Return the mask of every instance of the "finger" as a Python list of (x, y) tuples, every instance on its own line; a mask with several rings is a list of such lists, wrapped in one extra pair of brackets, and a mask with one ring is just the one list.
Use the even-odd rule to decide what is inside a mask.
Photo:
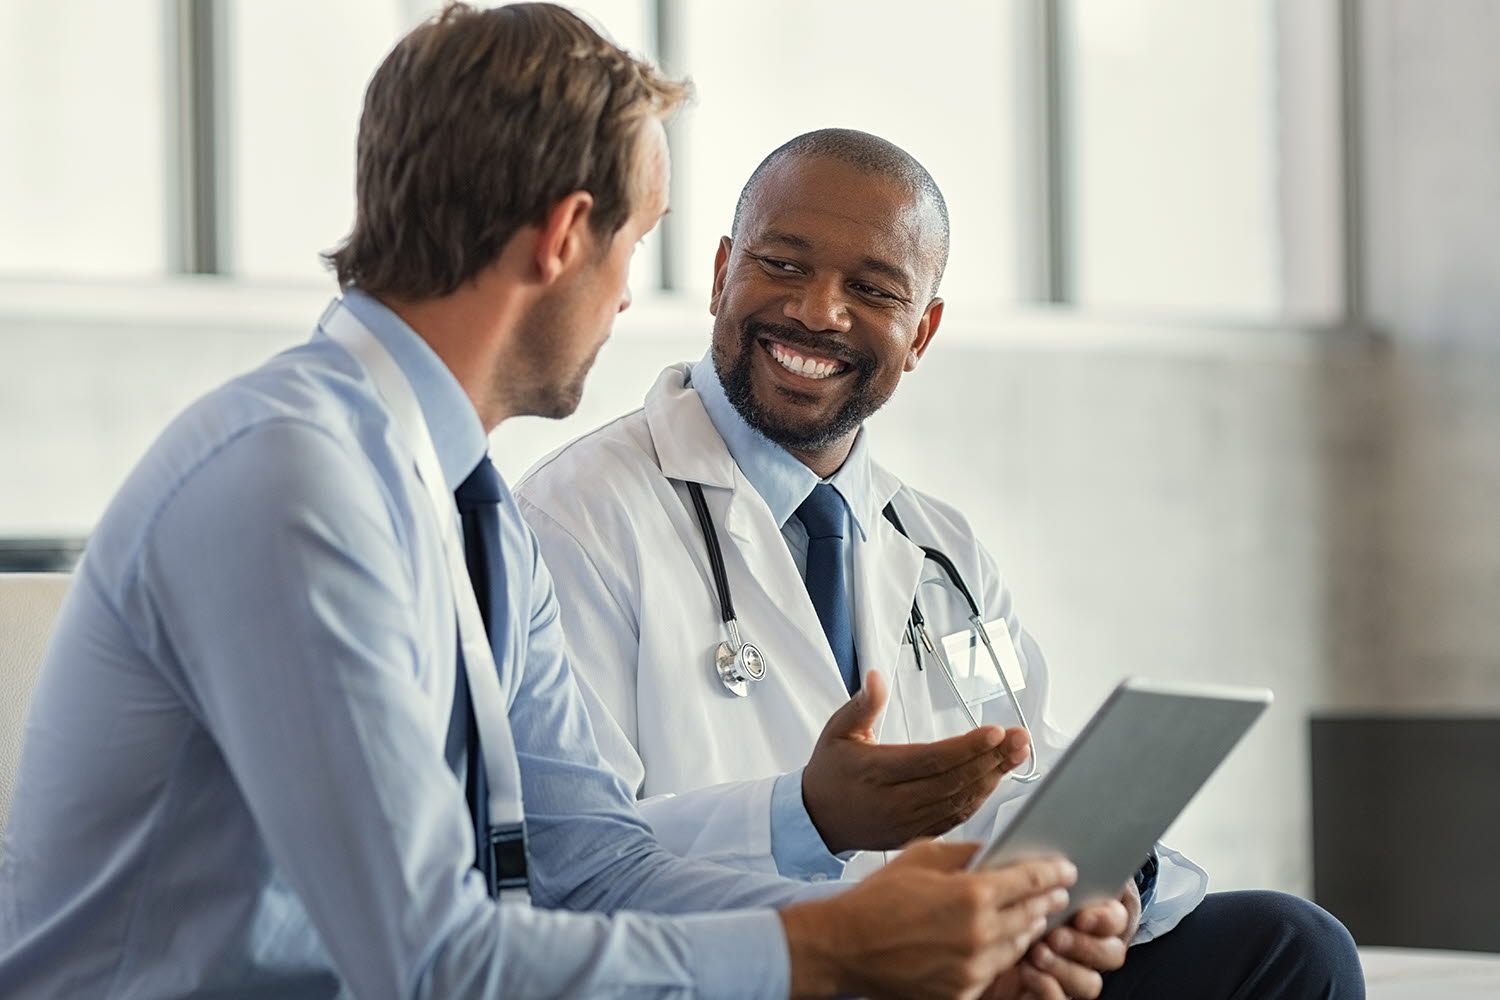
[(928, 795), (933, 799), (944, 798), (958, 794), (976, 782), (992, 776), (996, 782), (1008, 770), (1014, 766), (1005, 752), (1002, 744), (967, 760), (962, 761), (948, 770), (901, 783), (918, 796)]
[(1003, 777), (1003, 773), (997, 770), (989, 773), (973, 784), (954, 795), (918, 805), (910, 805), (906, 810), (912, 825), (923, 836), (940, 836), (971, 817), (994, 791)]
[(976, 874), (975, 877), (982, 880), (991, 892), (994, 903), (999, 906), (1007, 906), (1056, 889), (1065, 889), (1073, 885), (1077, 877), (1077, 869), (1069, 860), (1054, 857), (1017, 862)]
[(1126, 931), (1129, 921), (1129, 916), (1124, 904), (1116, 900), (1108, 900), (1082, 908), (1072, 922), (1077, 929), (1085, 934), (1100, 937), (1118, 937)]
[(1001, 749), (1008, 761), (1011, 768), (1025, 762), (1031, 753), (1031, 737), (1029, 731), (1022, 727), (1013, 727), (1005, 731), (1005, 737), (1001, 745)]
[[(992, 791), (1004, 774), (1024, 763), (1030, 754), (1030, 737), (1025, 729), (1017, 727), (1005, 731), (1001, 741), (992, 748), (960, 762), (948, 770), (900, 782), (918, 803), (935, 802), (966, 794), (975, 784), (983, 782), (987, 785), (980, 794), (981, 801)], [(927, 744), (924, 748), (929, 750), (938, 744)]]
[(1057, 927), (1046, 938), (1046, 945), (1063, 958), (1102, 972), (1118, 969), (1124, 964), (1126, 956), (1126, 944), (1118, 935), (1096, 936), (1067, 927)]
[(830, 739), (853, 739), (874, 742), (874, 726), (887, 699), (887, 688), (878, 670), (871, 670), (862, 679), (860, 690), (830, 716), (819, 738), (820, 744)]
[(1033, 945), (1027, 956), (1027, 962), (1048, 975), (1060, 985), (1064, 994), (1068, 997), (1080, 1000), (1094, 1000), (1102, 990), (1102, 976), (1094, 969), (1060, 956), (1043, 941)]
[(883, 780), (892, 784), (918, 780), (945, 773), (962, 764), (983, 756), (993, 757), (1005, 738), (1003, 730), (995, 726), (984, 726), (960, 735), (924, 744), (882, 745), (878, 766)]
[(1060, 983), (1050, 975), (1032, 965), (1029, 961), (1019, 966), (1020, 980), (1026, 991), (1026, 996), (1035, 997), (1039, 1000), (1068, 1000), (1067, 994)]
[(1029, 950), (1046, 932), (1048, 905), (1043, 897), (1036, 898), (991, 913), (988, 920), (981, 922), (983, 940), (987, 942), (986, 952), (987, 960), (993, 963), (996, 974), (1013, 967), (1025, 957)]
[(1036, 897), (993, 911), (987, 921), (981, 921), (982, 935), (999, 963), (998, 968), (1008, 968), (1023, 958), (1034, 944), (1041, 940), (1047, 931), (1048, 916), (1066, 904), (1066, 895), (1063, 889), (1054, 889)]
[(957, 841), (917, 840), (906, 846), (898, 856), (885, 867), (909, 866), (922, 867), (942, 871), (962, 871), (972, 858), (980, 845), (972, 841)]

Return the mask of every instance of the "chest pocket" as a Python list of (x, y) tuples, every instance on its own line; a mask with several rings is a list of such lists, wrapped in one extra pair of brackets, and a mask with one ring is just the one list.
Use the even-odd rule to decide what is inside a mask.
[(934, 709), (933, 698), (934, 690), (929, 687), (927, 675), (935, 665), (925, 656), (922, 670), (918, 670), (916, 658), (910, 643), (904, 640), (900, 645), (891, 684), (890, 703), (881, 736), (882, 742), (930, 742), (961, 731), (940, 731), (940, 721)]
[[(921, 667), (910, 643), (902, 639), (890, 696), (894, 707), (899, 706), (899, 716), (889, 718), (881, 736), (885, 742), (930, 742), (967, 732), (973, 726), (954, 694), (939, 660), (925, 649), (921, 649)], [(929, 565), (918, 589), (918, 600), (933, 641), (967, 627), (967, 605), (939, 569)]]

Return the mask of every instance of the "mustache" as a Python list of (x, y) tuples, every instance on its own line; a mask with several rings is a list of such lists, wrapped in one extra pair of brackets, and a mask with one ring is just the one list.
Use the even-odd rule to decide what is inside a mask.
[(802, 327), (773, 323), (748, 318), (742, 325), (742, 341), (746, 346), (760, 338), (771, 339), (795, 348), (801, 348), (812, 354), (833, 359), (846, 364), (856, 371), (867, 372), (874, 370), (875, 361), (866, 354), (838, 341), (828, 334), (816, 335)]

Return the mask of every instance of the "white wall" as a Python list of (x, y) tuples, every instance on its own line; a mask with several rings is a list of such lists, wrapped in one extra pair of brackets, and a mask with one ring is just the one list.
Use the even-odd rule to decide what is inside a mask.
[(1332, 470), (1344, 516), (1337, 522), (1340, 577), (1333, 610), (1332, 670), (1350, 702), (1376, 706), (1495, 712), (1500, 706), (1500, 444), (1500, 107), (1500, 67), (1492, 58), (1500, 39), (1500, 7), (1485, 0), (1446, 0), (1441, 5), (1369, 0), (1360, 6), (1364, 113), (1361, 120), (1366, 282), (1371, 319), (1391, 340), (1374, 371), (1340, 372), (1330, 388), (1343, 401), (1345, 437), (1363, 430), (1364, 443)]

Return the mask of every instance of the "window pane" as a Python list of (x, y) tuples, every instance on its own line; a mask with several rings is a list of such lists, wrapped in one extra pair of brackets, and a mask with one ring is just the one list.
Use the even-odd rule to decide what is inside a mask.
[(618, 45), (637, 55), (650, 56), (653, 48), (650, 41), (653, 33), (649, 0), (588, 0), (583, 3), (565, 3), (567, 7), (583, 16), (597, 29), (601, 30)]
[[(569, 8), (585, 17), (596, 29), (600, 29), (618, 45), (638, 56), (655, 61), (653, 44), (652, 3), (647, 0), (588, 0), (584, 3), (565, 3)], [(647, 298), (660, 288), (660, 226), (644, 239), (632, 258), (629, 281), (633, 294), (638, 298)]]
[(364, 0), (240, 0), (229, 5), (228, 30), (231, 87), (229, 96), (230, 188), (233, 197), (231, 270), (256, 279), (316, 279), (325, 274), (317, 255), (345, 237), (353, 221), (355, 141), (364, 88), (371, 74), (405, 27), (401, 3)]
[[(371, 75), (398, 38), (438, 6), (391, 0), (318, 0), (240, 0), (231, 4), (229, 40), (232, 81), (230, 104), (234, 244), (231, 267), (238, 275), (265, 280), (328, 280), (317, 254), (336, 245), (350, 230), (354, 217), (355, 147), (364, 90)], [(622, 46), (638, 50), (644, 46), (648, 24), (645, 0), (604, 0), (577, 8), (605, 27)], [(649, 265), (652, 255), (644, 250), (636, 255)]]
[(952, 250), (942, 293), (952, 306), (1015, 299), (1018, 284), (1015, 196), (1014, 38), (1009, 4), (926, 2), (916, 11), (908, 0), (765, 0), (754, 4), (680, 3), (683, 67), (697, 83), (698, 100), (681, 121), (674, 165), (677, 180), (673, 213), (682, 212), (679, 287), (706, 290), (719, 237), (728, 233), (739, 191), (758, 162), (776, 146), (802, 132), (828, 126), (860, 128), (896, 142), (925, 164), (943, 191), (952, 217)]
[(122, 277), (161, 274), (166, 268), (165, 30), (161, 0), (56, 0), (0, 4), (0, 222), (0, 273)]
[(1274, 12), (1271, 0), (1118, 0), (1075, 2), (1065, 5), (1063, 24), (1065, 83), (1072, 298), (1084, 306), (1189, 309), (1215, 314), (1273, 314), (1279, 307), (1275, 181)]

